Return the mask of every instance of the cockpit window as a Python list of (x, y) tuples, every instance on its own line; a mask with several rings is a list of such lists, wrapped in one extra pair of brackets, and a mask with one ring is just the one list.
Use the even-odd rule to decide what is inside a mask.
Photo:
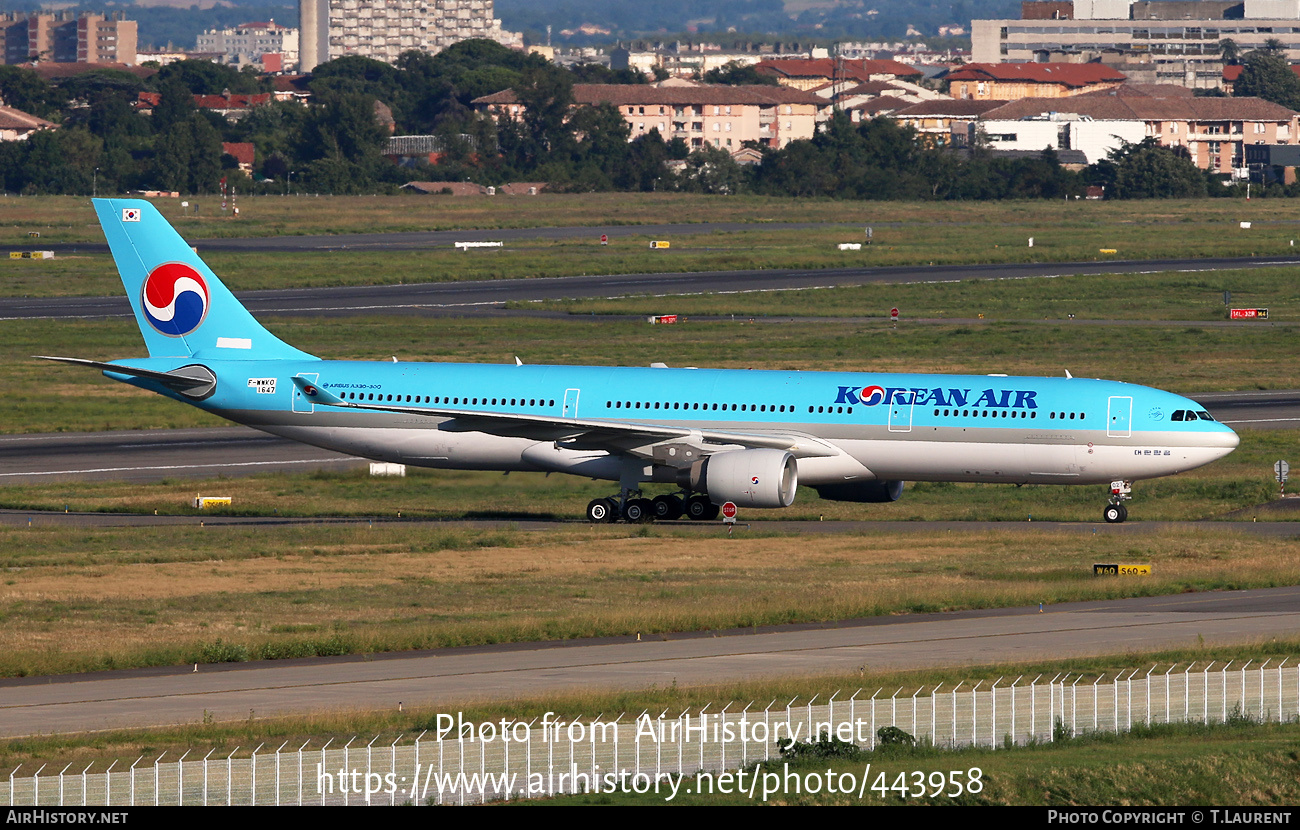
[(1201, 410), (1195, 413), (1200, 420), (1209, 421), (1214, 421), (1214, 418), (1206, 411)]
[(1173, 412), (1171, 416), (1171, 421), (1179, 422), (1184, 421), (1184, 417), (1187, 411), (1182, 410), (1178, 410)]

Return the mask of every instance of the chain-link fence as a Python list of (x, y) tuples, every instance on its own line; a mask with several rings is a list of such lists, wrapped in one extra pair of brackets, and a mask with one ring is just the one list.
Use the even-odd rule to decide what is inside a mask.
[(879, 690), (802, 701), (709, 705), (697, 710), (566, 720), (551, 714), (528, 721), (465, 722), (459, 715), (438, 715), (432, 729), (420, 734), (311, 746), (241, 749), (218, 755), (140, 758), (129, 766), (115, 762), (105, 770), (42, 767), (26, 775), (21, 766), (0, 781), (0, 803), (18, 806), (385, 804), (460, 804), (581, 792), (650, 791), (669, 777), (741, 768), (777, 754), (777, 745), (791, 741), (808, 742), (827, 735), (873, 750), (886, 726), (906, 731), (920, 743), (941, 747), (1025, 745), (1095, 732), (1124, 732), (1135, 724), (1257, 722), (1300, 719), (1300, 665), (1275, 665), (1193, 665), (1121, 672), (1110, 678), (1073, 675), (962, 683), (951, 689)]

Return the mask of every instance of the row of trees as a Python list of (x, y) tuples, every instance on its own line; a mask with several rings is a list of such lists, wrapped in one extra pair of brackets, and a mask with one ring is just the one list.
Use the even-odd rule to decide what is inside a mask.
[[(614, 107), (572, 107), (574, 82), (634, 82), (641, 77), (590, 66), (567, 70), (488, 41), (468, 41), (436, 55), (408, 52), (393, 66), (362, 58), (343, 58), (318, 67), (311, 79), (312, 104), (274, 103), (256, 107), (236, 122), (194, 107), (193, 95), (265, 91), (268, 83), (256, 75), (205, 62), (187, 61), (169, 65), (145, 81), (125, 73), (101, 70), (50, 84), (26, 69), (0, 66), (0, 93), (8, 104), (60, 122), (60, 129), (35, 134), (26, 141), (0, 144), (0, 178), (6, 190), (40, 193), (120, 192), (142, 188), (210, 192), (224, 175), (242, 190), (280, 192), (289, 187), (336, 193), (388, 191), (409, 180), (479, 182), (544, 181), (559, 190), (673, 190), (865, 199), (947, 199), (1072, 198), (1099, 184), (1110, 197), (1197, 196), (1232, 192), (1208, 179), (1186, 157), (1149, 141), (1127, 147), (1080, 173), (1064, 169), (1050, 150), (1034, 158), (1005, 159), (977, 150), (962, 152), (927, 145), (911, 130), (883, 117), (856, 125), (839, 113), (811, 140), (763, 150), (761, 164), (741, 166), (724, 150), (708, 147), (692, 150), (679, 138), (667, 141), (655, 131), (631, 141), (628, 124)], [(436, 166), (398, 167), (381, 156), (388, 129), (376, 113), (389, 111), (398, 133), (440, 135), (445, 151)], [(474, 98), (507, 88), (514, 89), (527, 113), (521, 121), (497, 123), (469, 107)], [(221, 156), (221, 142), (251, 142), (256, 146), (256, 181), (242, 180), (231, 158)], [(142, 90), (159, 94), (151, 115), (142, 115), (136, 103)], [(725, 80), (743, 80), (732, 71)]]

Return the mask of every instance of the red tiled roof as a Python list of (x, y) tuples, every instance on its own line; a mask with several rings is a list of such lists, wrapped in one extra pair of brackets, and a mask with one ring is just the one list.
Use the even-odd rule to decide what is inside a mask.
[[(1230, 83), (1235, 83), (1239, 78), (1244, 69), (1244, 65), (1225, 65), (1223, 71), (1223, 80)], [(1289, 65), (1294, 74), (1300, 75), (1300, 65), (1294, 64)]]
[(117, 70), (126, 72), (142, 79), (147, 78), (158, 72), (156, 68), (131, 65), (119, 63), (64, 63), (48, 61), (41, 61), (36, 63), (19, 64), (23, 68), (32, 70), (46, 80), (73, 76), (96, 70)]
[(898, 77), (921, 76), (920, 70), (893, 60), (842, 60), (837, 71), (837, 59), (808, 59), (790, 58), (764, 60), (755, 65), (756, 72), (787, 77), (821, 77), (829, 79), (837, 76), (864, 80), (869, 80), (870, 76), (886, 74)]
[(866, 114), (876, 114), (884, 112), (893, 113), (911, 106), (911, 102), (891, 96), (881, 96), (851, 108)]
[(245, 109), (267, 103), (271, 100), (271, 93), (260, 93), (258, 94), (232, 94), (228, 96), (222, 95), (194, 95), (195, 106), (201, 109), (216, 109), (220, 110)]
[(222, 152), (235, 158), (239, 164), (252, 166), (254, 162), (255, 145), (250, 142), (222, 142)]
[(1003, 106), (1009, 102), (1001, 100), (939, 99), (915, 103), (895, 113), (901, 117), (927, 117), (972, 118)]
[(0, 129), (9, 130), (27, 131), (52, 128), (58, 126), (52, 122), (7, 106), (0, 105)]
[(1081, 94), (1076, 97), (1099, 97), (1103, 96), (1118, 97), (1177, 98), (1187, 98), (1194, 97), (1194, 90), (1176, 84), (1144, 84), (1127, 82), (1114, 88), (1091, 91)]
[(1126, 76), (1117, 70), (1100, 63), (1071, 64), (1067, 63), (972, 63), (950, 71), (944, 77), (951, 81), (1024, 81), (1040, 83), (1055, 83), (1070, 87), (1081, 87), (1096, 83), (1125, 81)]

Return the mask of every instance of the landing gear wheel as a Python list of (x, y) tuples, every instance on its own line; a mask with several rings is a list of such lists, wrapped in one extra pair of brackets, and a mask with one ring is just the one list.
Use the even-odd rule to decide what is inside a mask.
[(618, 515), (616, 505), (609, 499), (593, 499), (587, 506), (586, 514), (589, 521), (593, 523), (605, 523), (615, 521)]
[(712, 504), (707, 497), (698, 495), (689, 498), (686, 503), (685, 510), (687, 516), (693, 520), (711, 520), (717, 517), (720, 511), (719, 506)]
[(652, 506), (655, 519), (661, 521), (676, 520), (682, 516), (684, 508), (682, 501), (679, 497), (671, 495), (662, 495), (653, 499)]
[(1108, 523), (1121, 523), (1125, 521), (1127, 517), (1127, 512), (1126, 507), (1122, 504), (1108, 504), (1105, 509), (1104, 514), (1104, 520)]
[(645, 523), (653, 520), (653, 506), (649, 499), (638, 498), (628, 500), (623, 506), (623, 519), (629, 523)]

